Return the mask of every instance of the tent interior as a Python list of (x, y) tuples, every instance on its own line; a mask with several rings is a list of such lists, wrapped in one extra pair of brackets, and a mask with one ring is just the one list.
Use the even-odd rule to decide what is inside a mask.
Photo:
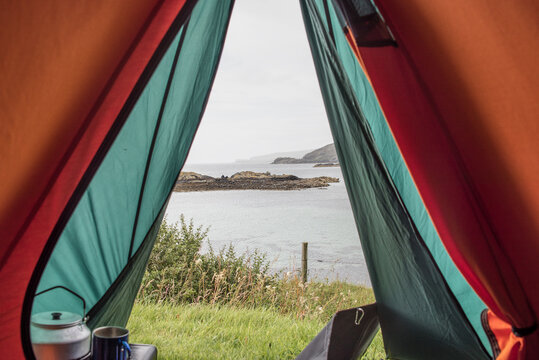
[[(536, 359), (539, 353), (539, 333), (537, 329), (539, 256), (539, 162), (536, 139), (539, 134), (538, 72), (536, 64), (539, 25), (537, 4), (531, 0), (516, 3), (479, 1), (435, 2), (424, 0), (300, 0), (305, 26), (329, 122), (376, 299), (377, 314), (388, 359)], [(0, 64), (2, 85), (0, 112), (2, 119), (0, 213), (0, 344), (9, 358), (34, 358), (30, 338), (30, 316), (54, 307), (80, 313), (79, 299), (54, 292), (38, 293), (60, 284), (85, 298), (90, 329), (106, 325), (126, 326), (172, 189), (183, 166), (206, 107), (226, 37), (234, 0), (165, 0), (64, 2), (60, 0), (36, 3), (2, 1), (0, 43), (4, 49)]]

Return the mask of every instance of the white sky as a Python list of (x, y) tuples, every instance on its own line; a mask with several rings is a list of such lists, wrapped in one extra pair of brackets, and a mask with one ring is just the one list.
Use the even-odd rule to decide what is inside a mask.
[(236, 0), (220, 64), (205, 114), (196, 136), (187, 161), (191, 163), (213, 163), (232, 162), (270, 153), (318, 148), (333, 142), (331, 136), (308, 43), (298, 0)]

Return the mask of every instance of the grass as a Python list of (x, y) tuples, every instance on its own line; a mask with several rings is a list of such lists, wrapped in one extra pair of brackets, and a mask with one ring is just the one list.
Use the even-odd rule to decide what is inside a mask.
[[(276, 274), (269, 273), (269, 264), (265, 255), (257, 252), (237, 255), (232, 244), (215, 252), (210, 243), (209, 252), (203, 255), (199, 252), (203, 241), (207, 240), (207, 229), (196, 227), (182, 217), (177, 224), (162, 223), (128, 327), (131, 331), (131, 341), (154, 344), (158, 347), (161, 359), (294, 359), (326, 324), (336, 311), (355, 307), (375, 302), (372, 289), (342, 282), (302, 282), (295, 272)], [(381, 337), (379, 333), (363, 359), (377, 359), (386, 358)]]
[[(251, 309), (225, 305), (193, 304), (172, 305), (168, 304), (144, 304), (136, 303), (128, 325), (131, 333), (130, 341), (137, 343), (148, 343), (156, 345), (159, 350), (159, 359), (294, 359), (326, 324), (321, 318), (299, 319), (292, 315), (284, 315), (272, 309), (259, 308)], [(379, 333), (362, 359), (375, 360), (385, 358), (381, 336)]]

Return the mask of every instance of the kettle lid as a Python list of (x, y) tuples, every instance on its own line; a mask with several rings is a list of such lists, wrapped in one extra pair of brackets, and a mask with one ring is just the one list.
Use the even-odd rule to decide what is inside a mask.
[(64, 311), (50, 311), (46, 312), (43, 312), (32, 315), (31, 320), (32, 324), (39, 327), (53, 329), (64, 328), (74, 326), (79, 324), (83, 322), (82, 316), (78, 314)]

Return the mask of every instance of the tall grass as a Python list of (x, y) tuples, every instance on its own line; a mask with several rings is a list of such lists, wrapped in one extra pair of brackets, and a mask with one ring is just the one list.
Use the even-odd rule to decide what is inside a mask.
[[(140, 309), (152, 312), (156, 305), (167, 311), (177, 305), (178, 314), (193, 308), (189, 306), (198, 305), (202, 309), (226, 309), (230, 312), (241, 310), (241, 315), (235, 314), (236, 318), (241, 318), (252, 311), (261, 311), (267, 316), (277, 316), (282, 322), (295, 321), (295, 327), (308, 328), (310, 341), (336, 311), (374, 302), (374, 297), (371, 289), (342, 282), (302, 282), (296, 272), (277, 274), (270, 273), (266, 255), (258, 252), (237, 254), (232, 244), (215, 251), (209, 243), (209, 252), (200, 254), (201, 245), (207, 240), (208, 228), (195, 227), (192, 221), (186, 222), (182, 215), (179, 223), (173, 224), (163, 222), (143, 280), (135, 310)], [(383, 356), (383, 346), (379, 335), (375, 341), (376, 347), (370, 350), (376, 360)], [(309, 342), (304, 339), (287, 349), (278, 349), (275, 351), (290, 351), (296, 354)], [(273, 330), (267, 327), (268, 335)]]
[(188, 303), (221, 304), (245, 307), (269, 307), (283, 314), (291, 314), (299, 318), (313, 318), (329, 319), (338, 310), (357, 306), (374, 302), (373, 290), (343, 282), (308, 282), (304, 284), (295, 272), (280, 274), (270, 274), (266, 255), (258, 252), (237, 254), (232, 244), (215, 251), (210, 244), (208, 254), (199, 254), (202, 243), (207, 240), (208, 229), (194, 226), (191, 220), (188, 224), (182, 216), (180, 222), (175, 224), (170, 224), (164, 221), (161, 227), (144, 276), (138, 299), (142, 303), (155, 303), (182, 304)]

